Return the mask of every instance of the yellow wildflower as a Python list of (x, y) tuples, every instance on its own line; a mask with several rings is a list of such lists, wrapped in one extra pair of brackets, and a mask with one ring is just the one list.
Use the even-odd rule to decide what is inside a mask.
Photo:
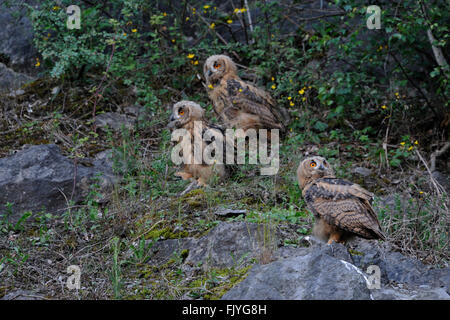
[(276, 85), (274, 83), (271, 87), (272, 89), (276, 89)]
[(198, 65), (199, 63), (199, 61), (197, 60), (196, 61), (195, 60), (193, 64), (195, 65)]
[(233, 22), (233, 20), (232, 19), (228, 19), (227, 22), (228, 24), (232, 24)]
[(190, 18), (188, 17), (186, 17), (186, 21), (189, 21)]
[(190, 59), (194, 58), (195, 54), (189, 54), (188, 53), (187, 58)]
[(127, 36), (127, 32), (126, 34), (124, 31), (123, 36)]
[(287, 99), (290, 100), (293, 98), (290, 96), (288, 96)]
[(35, 67), (39, 67), (40, 65), (40, 63), (39, 58), (36, 58), (36, 62)]
[(405, 142), (401, 142), (400, 145), (404, 146), (405, 144)]
[(215, 23), (211, 23), (209, 27), (212, 29), (216, 28), (215, 27)]
[(171, 42), (174, 43), (177, 41), (174, 39), (172, 39)]
[(242, 92), (243, 91), (242, 88), (238, 88), (240, 89), (237, 91)]
[(306, 101), (306, 97), (303, 97), (302, 100), (303, 102)]
[(423, 194), (425, 192), (421, 191), (420, 190), (419, 194)]
[(413, 148), (413, 146), (410, 146), (408, 149), (408, 151), (411, 151)]
[(303, 95), (305, 91), (303, 90), (305, 89), (302, 89), (297, 92), (301, 95)]
[(55, 11), (60, 9), (60, 7), (58, 6), (54, 6), (53, 9)]
[(213, 85), (211, 83), (210, 85), (209, 83), (208, 88), (213, 89), (214, 89)]
[(290, 104), (291, 108), (292, 107), (295, 105), (294, 102), (291, 101)]
[(385, 105), (381, 106), (382, 109), (386, 109), (387, 107), (388, 106)]
[(166, 11), (165, 13), (164, 11), (163, 16), (166, 17), (167, 15)]
[(137, 31), (137, 29), (132, 29), (131, 31), (134, 33), (138, 32)]
[(417, 140), (413, 143), (416, 145), (418, 145), (418, 141)]
[(210, 5), (204, 5), (203, 8), (205, 9), (209, 9), (210, 7)]
[(275, 81), (275, 78), (273, 77), (270, 78), (272, 79), (270, 80)]

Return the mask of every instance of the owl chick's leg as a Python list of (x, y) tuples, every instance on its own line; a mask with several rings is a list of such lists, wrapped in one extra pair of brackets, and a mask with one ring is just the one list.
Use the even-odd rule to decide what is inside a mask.
[(204, 181), (203, 177), (201, 177), (197, 179), (197, 183), (198, 185), (203, 187), (204, 186), (207, 184), (206, 181)]
[(341, 233), (337, 231), (330, 233), (330, 235), (327, 244), (332, 244), (333, 240), (334, 241), (337, 243), (344, 243), (341, 239)]

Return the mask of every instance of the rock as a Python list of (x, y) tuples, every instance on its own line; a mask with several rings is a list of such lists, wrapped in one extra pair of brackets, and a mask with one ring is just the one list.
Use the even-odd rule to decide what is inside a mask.
[[(184, 262), (192, 266), (213, 267), (221, 268), (225, 267), (242, 266), (247, 265), (254, 258), (263, 261), (271, 260), (273, 258), (272, 254), (275, 250), (274, 243), (268, 240), (264, 241), (264, 226), (253, 223), (239, 222), (222, 222), (204, 236), (197, 239), (193, 238), (175, 239), (160, 241), (153, 245), (152, 250), (154, 254), (150, 259), (150, 263), (162, 263), (166, 262), (173, 256), (173, 252), (180, 252), (187, 249), (190, 252)], [(266, 232), (276, 232), (265, 229)]]
[(380, 244), (376, 241), (371, 241), (358, 238), (354, 238), (348, 245), (351, 249), (353, 261), (355, 265), (364, 270), (370, 265), (376, 265), (380, 268), (381, 274), (381, 280), (383, 284), (401, 283), (413, 286), (427, 285), (431, 287), (443, 287), (448, 293), (450, 289), (450, 267), (435, 269), (425, 265), (418, 260), (405, 256), (399, 252), (393, 251), (391, 247), (388, 243), (384, 243)]
[(14, 98), (22, 95), (26, 92), (22, 89), (17, 89), (19, 90), (15, 90), (9, 93), (8, 96), (8, 97), (12, 97)]
[(39, 293), (28, 290), (24, 290), (18, 289), (17, 290), (11, 291), (5, 294), (0, 300), (48, 300), (46, 297)]
[[(0, 159), (0, 215), (6, 214), (6, 202), (13, 203), (9, 219), (14, 222), (26, 211), (38, 212), (44, 208), (46, 212), (54, 214), (62, 213), (68, 205), (70, 198), (76, 203), (82, 200), (88, 193), (93, 181), (99, 185), (99, 192), (107, 193), (115, 181), (115, 177), (105, 172), (104, 168), (98, 166), (86, 167), (79, 163), (75, 168), (74, 161), (63, 156), (56, 145), (36, 145), (24, 149), (9, 157)], [(99, 178), (97, 174), (102, 174)]]
[(409, 289), (411, 290), (400, 288), (383, 288), (379, 290), (373, 290), (372, 293), (374, 300), (450, 300), (450, 297), (447, 293), (443, 288), (429, 288)]
[[(181, 267), (186, 277), (191, 277), (200, 272), (212, 268), (230, 268), (246, 266), (256, 261), (246, 278), (224, 295), (223, 299), (335, 299), (373, 299), (377, 300), (394, 299), (449, 299), (450, 268), (433, 268), (395, 251), (389, 243), (355, 238), (344, 245), (334, 243), (330, 245), (308, 239), (309, 247), (275, 246), (284, 237), (278, 228), (270, 230), (263, 224), (240, 222), (222, 222), (200, 238), (184, 238), (159, 241), (153, 244), (149, 263), (153, 265), (163, 265), (173, 258), (182, 257), (184, 262)], [(371, 287), (375, 274), (367, 268), (375, 264), (380, 270), (379, 287)]]
[(240, 283), (225, 294), (221, 299), (230, 300), (264, 300), (268, 299), (285, 300), (356, 300), (371, 299), (370, 292), (367, 286), (365, 275), (353, 265), (345, 261), (332, 256), (331, 246), (322, 246), (305, 252), (301, 255), (279, 260), (266, 265), (258, 265), (254, 266), (247, 277)]
[(96, 116), (95, 121), (96, 126), (102, 128), (108, 127), (115, 131), (120, 131), (122, 128), (122, 126), (129, 129), (133, 128), (136, 120), (126, 115), (114, 112), (109, 112), (107, 113), (100, 114)]
[(444, 188), (447, 193), (450, 193), (450, 176), (446, 174), (444, 174), (438, 171), (433, 171), (432, 175), (435, 180)]
[(247, 211), (248, 210), (242, 209), (244, 210), (236, 210), (224, 208), (219, 208), (219, 209), (214, 211), (214, 214), (218, 216), (225, 217), (236, 217), (240, 215), (245, 215)]
[[(0, 93), (18, 89), (25, 84), (34, 80), (34, 78), (22, 73), (18, 73), (7, 67), (2, 63), (0, 63)], [(19, 95), (17, 91), (9, 93), (11, 95)]]
[[(37, 52), (33, 45), (33, 30), (32, 25), (27, 15), (26, 8), (21, 4), (14, 4), (14, 2), (4, 0), (0, 0), (0, 21), (2, 21), (2, 28), (0, 28), (0, 53), (8, 57), (11, 66), (14, 70), (27, 73), (32, 73), (36, 71), (34, 66)], [(39, 1), (31, 0), (20, 1), (25, 2), (31, 5), (35, 5)], [(11, 5), (6, 5), (8, 3)]]
[(365, 177), (369, 176), (371, 174), (371, 170), (367, 168), (361, 167), (357, 167), (352, 170), (352, 173), (355, 173), (361, 175)]

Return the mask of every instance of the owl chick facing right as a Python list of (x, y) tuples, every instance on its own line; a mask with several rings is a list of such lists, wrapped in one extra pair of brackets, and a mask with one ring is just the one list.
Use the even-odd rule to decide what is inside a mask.
[(308, 208), (314, 215), (316, 219), (316, 223), (313, 229), (314, 235), (330, 244), (334, 241), (339, 242), (344, 242), (348, 237), (356, 235), (368, 239), (386, 239), (383, 233), (375, 212), (370, 204), (374, 195), (357, 184), (343, 179), (336, 178), (333, 170), (328, 162), (322, 157), (308, 157), (300, 163), (297, 172), (298, 181)]
[(236, 65), (231, 58), (225, 55), (213, 55), (208, 58), (204, 65), (204, 74), (208, 88), (208, 96), (212, 100), (215, 113), (218, 115), (227, 128), (232, 128), (241, 129), (245, 131), (249, 129), (278, 129), (281, 133), (285, 132), (289, 116), (285, 110), (279, 106), (269, 93), (263, 90), (243, 81), (238, 75)]

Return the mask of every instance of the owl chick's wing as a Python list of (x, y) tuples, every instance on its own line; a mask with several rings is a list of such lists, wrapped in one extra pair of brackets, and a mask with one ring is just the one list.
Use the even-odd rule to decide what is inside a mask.
[(285, 122), (286, 122), (281, 113), (278, 109), (275, 101), (268, 93), (256, 87), (246, 83), (239, 79), (231, 79), (227, 81), (227, 91), (229, 99), (228, 104), (223, 112), (234, 112), (241, 110), (247, 113), (258, 116), (262, 125), (268, 128), (277, 128), (283, 131), (285, 130)]
[(328, 223), (344, 230), (355, 233), (365, 238), (374, 239), (378, 238), (385, 239), (376, 215), (370, 203), (373, 196), (372, 194), (357, 184), (342, 179), (334, 178), (321, 178), (309, 184), (304, 190), (304, 197), (308, 206), (313, 213), (323, 219)]

